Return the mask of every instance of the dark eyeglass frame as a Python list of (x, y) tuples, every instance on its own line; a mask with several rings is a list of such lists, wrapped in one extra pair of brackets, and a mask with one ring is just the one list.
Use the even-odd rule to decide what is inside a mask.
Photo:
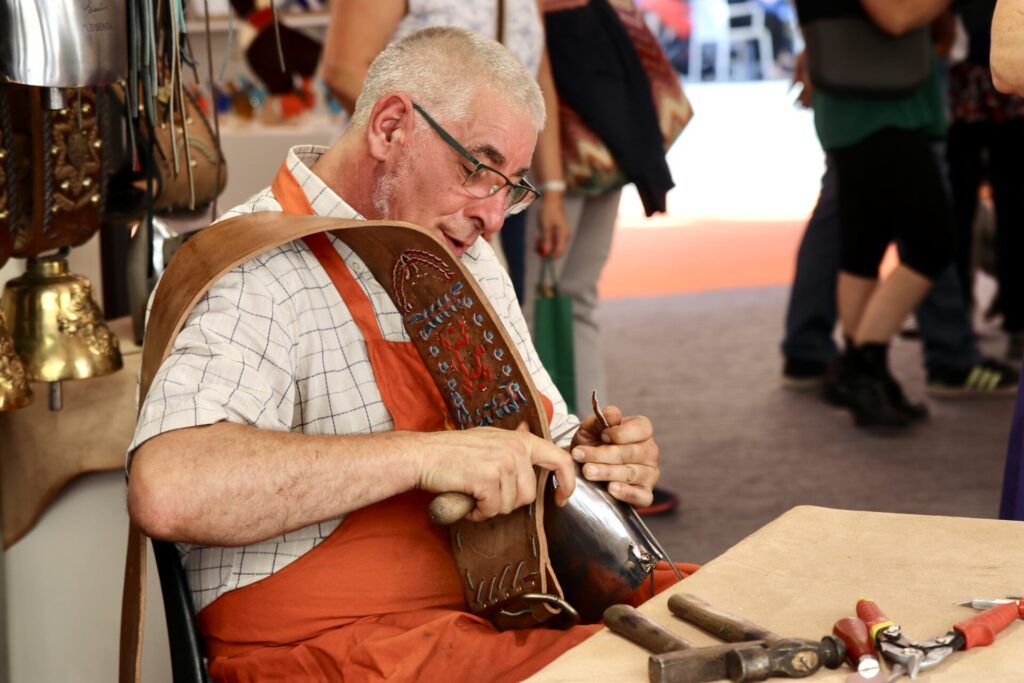
[[(476, 197), (482, 199), (495, 195), (506, 188), (511, 188), (506, 201), (505, 216), (519, 213), (524, 210), (541, 195), (540, 191), (529, 183), (525, 178), (517, 184), (504, 174), (496, 169), (480, 161), (453, 137), (438, 123), (417, 102), (413, 101), (412, 106), (445, 142), (468, 161), (474, 165), (462, 186), (473, 196), (477, 196), (464, 187), (467, 181), (476, 173), (482, 169), (490, 171), (504, 180), (505, 185), (501, 187), (493, 186), (489, 194), (485, 197)], [(518, 190), (520, 195), (517, 200), (511, 201)]]

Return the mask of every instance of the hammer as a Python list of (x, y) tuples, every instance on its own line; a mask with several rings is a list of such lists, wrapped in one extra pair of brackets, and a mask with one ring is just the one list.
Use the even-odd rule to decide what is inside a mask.
[(791, 640), (770, 644), (762, 640), (697, 647), (654, 622), (630, 606), (624, 605), (613, 605), (604, 612), (603, 619), (609, 629), (653, 653), (649, 660), (649, 678), (654, 683), (702, 683), (726, 679), (741, 683), (750, 683), (764, 680), (770, 676), (792, 675), (796, 668), (793, 664), (812, 659), (818, 662), (816, 649)]
[[(808, 639), (784, 638), (737, 615), (715, 608), (692, 594), (678, 593), (669, 597), (668, 606), (674, 615), (699, 627), (711, 634), (728, 642), (740, 642), (754, 640), (761, 640), (767, 643), (769, 648), (778, 644), (783, 644), (775, 654), (784, 659), (789, 656), (806, 657), (805, 650), (813, 650), (815, 654), (813, 663), (808, 659), (802, 662), (793, 660), (793, 670), (776, 674), (791, 677), (809, 676), (822, 666), (832, 669), (842, 666), (846, 651), (844, 642), (832, 635), (827, 635), (818, 642)], [(749, 657), (738, 652), (734, 659), (735, 666), (741, 669), (764, 670), (769, 664), (764, 660), (763, 653), (749, 653)]]

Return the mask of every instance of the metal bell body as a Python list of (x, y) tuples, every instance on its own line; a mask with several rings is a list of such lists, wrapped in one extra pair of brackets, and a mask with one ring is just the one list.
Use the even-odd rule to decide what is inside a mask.
[(550, 559), (568, 602), (578, 611), (584, 623), (596, 623), (609, 605), (625, 602), (647, 579), (658, 561), (665, 559), (633, 509), (611, 496), (603, 484), (587, 481), (577, 464), (576, 488), (566, 504), (560, 508), (554, 503), (552, 486), (546, 488), (544, 523)]
[(55, 382), (70, 379), (83, 379), (110, 374), (123, 366), (118, 339), (106, 326), (87, 279), (68, 272), (66, 259), (57, 257), (28, 261), (26, 274), (7, 282), (1, 302), (7, 315), (16, 352), (23, 361), (29, 378), (33, 381)]
[(128, 48), (126, 0), (0, 0), (0, 82), (5, 81), (40, 87), (78, 87), (108, 85), (126, 77)]
[(0, 412), (17, 409), (28, 405), (32, 399), (32, 394), (27, 375), (23, 364), (15, 352), (13, 343), (7, 330), (3, 310), (0, 308)]

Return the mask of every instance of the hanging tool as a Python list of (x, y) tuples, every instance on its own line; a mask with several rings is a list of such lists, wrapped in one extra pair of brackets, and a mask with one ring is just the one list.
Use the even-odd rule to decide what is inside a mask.
[(922, 642), (911, 641), (902, 634), (900, 627), (887, 617), (872, 600), (860, 600), (857, 604), (857, 615), (866, 622), (879, 651), (893, 666), (890, 682), (904, 673), (914, 679), (920, 671), (935, 667), (954, 652), (991, 644), (995, 640), (995, 636), (1018, 617), (1019, 605), (1013, 602), (998, 604), (956, 625), (944, 635)]
[(837, 620), (833, 627), (833, 634), (842, 640), (846, 648), (847, 660), (856, 671), (847, 678), (847, 683), (859, 683), (876, 678), (880, 672), (881, 668), (867, 625), (859, 618), (848, 617)]

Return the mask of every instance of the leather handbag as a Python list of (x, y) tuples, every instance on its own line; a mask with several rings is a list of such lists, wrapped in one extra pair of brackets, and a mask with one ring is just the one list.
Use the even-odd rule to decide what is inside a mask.
[(922, 27), (899, 36), (887, 34), (869, 20), (853, 17), (839, 17), (807, 22), (801, 25), (806, 46), (809, 76), (814, 87), (831, 93), (883, 97), (896, 97), (911, 94), (922, 86), (928, 80), (932, 66), (932, 50), (929, 28)]
[(543, 260), (534, 305), (534, 344), (541, 360), (566, 403), (571, 414), (578, 414), (579, 406), (575, 405), (576, 389), (572, 297), (561, 293), (558, 288), (553, 260), (549, 256)]
[[(683, 90), (679, 75), (672, 66), (653, 33), (648, 28), (639, 9), (633, 0), (607, 0), (625, 29), (635, 49), (650, 84), (651, 97), (657, 114), (666, 152), (689, 122), (693, 114), (692, 107)], [(563, 98), (559, 97), (560, 147), (566, 174), (566, 182), (570, 192), (587, 196), (600, 196), (629, 182), (621, 171), (608, 147)], [(548, 11), (562, 9), (557, 4), (545, 5)], [(561, 3), (569, 10), (579, 3)]]
[(882, 97), (895, 97), (912, 93), (927, 81), (932, 67), (932, 48), (929, 28), (925, 26), (898, 36), (889, 35), (873, 22), (858, 0), (797, 0), (796, 6), (805, 43), (809, 76), (814, 87), (830, 93)]
[[(212, 203), (224, 189), (227, 179), (227, 165), (210, 125), (188, 90), (183, 89), (184, 118), (176, 98), (171, 98), (170, 87), (164, 86), (158, 92), (156, 99), (156, 114), (151, 131), (146, 124), (141, 125), (143, 153), (151, 147), (154, 172), (153, 211), (159, 213), (198, 210)], [(136, 182), (141, 188), (145, 183), (144, 179)]]

